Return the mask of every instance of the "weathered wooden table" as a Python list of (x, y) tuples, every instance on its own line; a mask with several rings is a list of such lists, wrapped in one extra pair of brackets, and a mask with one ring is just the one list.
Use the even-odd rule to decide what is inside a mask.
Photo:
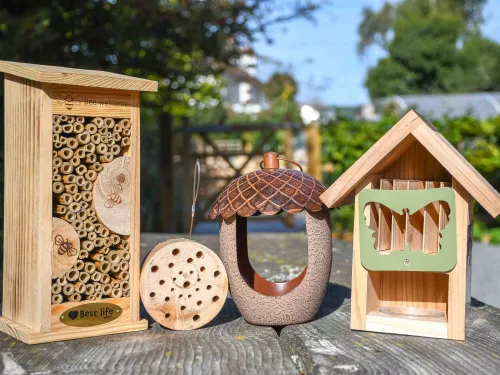
[[(26, 345), (0, 332), (0, 368), (4, 374), (46, 373), (93, 374), (247, 374), (296, 374), (300, 371), (310, 374), (357, 373), (414, 374), (500, 374), (500, 310), (477, 302), (470, 307), (467, 325), (467, 340), (463, 342), (353, 331), (349, 330), (350, 310), (349, 302), (350, 292), (351, 254), (350, 243), (334, 241), (333, 257), (334, 261), (328, 291), (317, 319), (312, 322), (280, 329), (250, 325), (242, 319), (233, 301), (229, 297), (220, 315), (208, 326), (194, 331), (184, 332), (171, 331), (154, 324), (146, 331), (31, 346)], [(305, 236), (298, 234), (249, 234), (252, 263), (261, 275), (278, 280), (295, 276), (301, 271), (306, 262)], [(141, 241), (143, 256), (158, 243), (173, 236), (144, 234)], [(194, 238), (218, 253), (218, 235), (207, 235)]]

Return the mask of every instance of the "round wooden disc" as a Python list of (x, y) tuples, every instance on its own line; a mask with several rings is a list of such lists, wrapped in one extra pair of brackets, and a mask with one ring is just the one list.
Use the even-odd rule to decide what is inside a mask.
[(104, 225), (114, 232), (123, 235), (130, 235), (131, 229), (131, 184), (130, 157), (125, 156), (116, 159), (109, 163), (104, 168), (99, 174), (94, 185), (93, 196), (95, 209), (98, 217)]
[(63, 220), (58, 218), (53, 218), (52, 229), (52, 243), (53, 247), (52, 256), (52, 278), (61, 277), (76, 263), (80, 249), (80, 240), (78, 234), (70, 224)]
[(140, 292), (142, 301), (146, 309), (153, 319), (165, 327), (176, 330), (189, 330), (198, 328), (210, 322), (218, 313), (224, 305), (228, 291), (228, 281), (226, 271), (221, 261), (215, 253), (206, 247), (196, 242), (185, 239), (175, 239), (158, 244), (150, 253), (143, 264), (140, 283)]

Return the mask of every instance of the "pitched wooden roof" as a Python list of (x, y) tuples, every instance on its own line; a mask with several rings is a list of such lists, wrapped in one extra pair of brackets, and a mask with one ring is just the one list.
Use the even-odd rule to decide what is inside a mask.
[(116, 89), (138, 91), (145, 91), (156, 92), (159, 84), (155, 81), (138, 78), (109, 72), (77, 69), (70, 68), (14, 62), (4, 61), (0, 61), (0, 71), (9, 74), (28, 79), (34, 81), (46, 83), (75, 85), (89, 87)]
[(416, 140), (421, 143), (446, 170), (494, 217), (500, 215), (500, 194), (479, 173), (433, 126), (413, 110), (408, 113), (381, 138), (364, 154), (321, 195), (320, 199), (329, 207), (339, 207), (353, 202), (355, 188), (364, 178), (375, 170), (380, 170), (391, 164), (400, 157), (405, 150), (404, 144), (411, 144)]

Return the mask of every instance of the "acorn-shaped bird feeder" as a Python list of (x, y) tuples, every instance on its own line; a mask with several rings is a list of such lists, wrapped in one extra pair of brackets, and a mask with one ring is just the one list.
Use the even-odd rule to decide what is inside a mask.
[[(209, 215), (210, 219), (220, 218), (220, 242), (221, 258), (227, 272), (232, 296), (242, 315), (248, 322), (259, 325), (284, 325), (301, 323), (313, 319), (317, 313), (327, 288), (331, 268), (332, 254), (332, 244), (329, 211), (321, 202), (319, 197), (325, 190), (319, 181), (304, 172), (297, 163), (279, 157), (277, 152), (267, 152), (260, 165), (262, 169), (248, 174), (232, 181), (220, 195), (214, 204)], [(299, 276), (286, 282), (276, 283), (262, 278), (253, 268), (249, 260), (247, 242), (247, 216), (275, 215), (284, 211), (294, 214), (306, 211), (306, 220), (308, 251), (308, 265)], [(279, 169), (279, 160), (285, 160), (297, 165), (301, 170)]]

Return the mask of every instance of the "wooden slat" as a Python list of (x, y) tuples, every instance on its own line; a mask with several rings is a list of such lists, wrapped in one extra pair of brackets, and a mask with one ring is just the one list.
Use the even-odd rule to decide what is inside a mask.
[[(426, 254), (436, 254), (439, 250), (439, 202), (435, 201), (430, 203), (425, 207), (424, 222), (424, 235), (423, 237), (424, 247), (423, 249)], [(440, 182), (427, 181), (425, 184), (426, 189), (440, 188)]]
[(5, 96), (9, 103), (5, 107), (5, 179), (4, 214), (5, 222), (4, 235), (3, 316), (37, 332), (44, 332), (50, 329), (51, 239), (52, 185), (51, 181), (52, 171), (52, 124), (50, 100), (42, 84), (6, 74), (5, 81)]
[[(391, 249), (391, 227), (392, 217), (391, 210), (383, 205), (379, 205), (378, 217), (379, 219), (377, 239), (377, 245), (378, 243), (377, 251), (386, 251)], [(387, 190), (392, 190), (393, 185), (391, 180), (385, 179), (380, 180), (380, 189)]]
[[(408, 243), (412, 251), (419, 250), (423, 250), (423, 243), (424, 221), (424, 209), (422, 209), (417, 211), (411, 215), (407, 214), (406, 231), (406, 243)], [(408, 181), (408, 186), (409, 190), (421, 190), (425, 188), (423, 181), (410, 180), (412, 181)]]
[(23, 63), (6, 61), (0, 61), (0, 71), (8, 74), (38, 82), (60, 84), (74, 85), (98, 88), (109, 88), (113, 89), (156, 92), (158, 89), (158, 83), (154, 81), (122, 75), (114, 73), (101, 71), (76, 69), (72, 68), (41, 65)]
[[(391, 210), (392, 217), (391, 226), (391, 251), (396, 251), (394, 250), (400, 251), (404, 249), (405, 243), (406, 212), (400, 213)], [(393, 190), (408, 190), (408, 181), (402, 180), (394, 180), (393, 185)]]

